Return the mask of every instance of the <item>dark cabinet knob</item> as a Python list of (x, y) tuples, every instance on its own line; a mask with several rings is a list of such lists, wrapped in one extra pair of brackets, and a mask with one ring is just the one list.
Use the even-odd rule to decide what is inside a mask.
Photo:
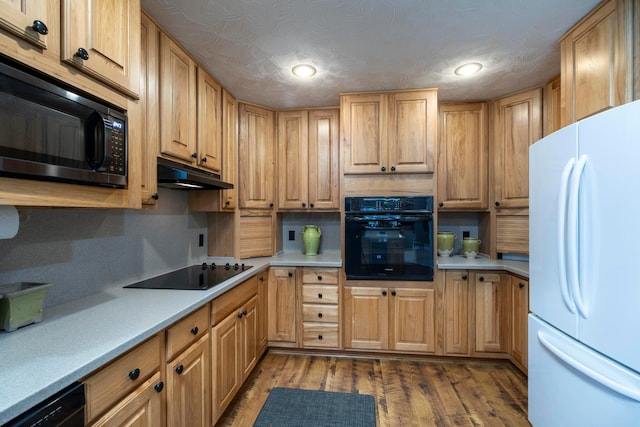
[(382, 172), (385, 172), (386, 171), (386, 167), (384, 166), (382, 166), (381, 169)]
[(387, 291), (382, 291), (382, 295), (385, 296), (387, 296)]
[(396, 167), (394, 166), (393, 166), (389, 169), (393, 172), (394, 171), (396, 171)]
[(321, 318), (323, 317), (323, 314), (322, 313), (318, 313), (318, 317)]
[(164, 383), (162, 382), (158, 382), (154, 387), (154, 388), (156, 392), (160, 392), (162, 391), (164, 387)]
[(314, 203), (310, 203), (310, 208), (314, 208)]
[(241, 312), (239, 312), (237, 316), (240, 320), (243, 316), (243, 313)]
[(193, 327), (190, 331), (193, 335), (197, 335), (199, 330), (197, 326), (195, 327)]
[(303, 209), (304, 208), (306, 207), (306, 203), (303, 202), (302, 205)]
[(178, 374), (182, 374), (184, 370), (184, 366), (181, 364), (179, 365), (175, 368), (175, 372)]
[(392, 297), (393, 296), (396, 296), (397, 294), (397, 293), (395, 290), (391, 292)]
[(191, 157), (195, 159), (196, 158), (198, 157), (197, 153), (193, 153), (192, 152)]
[(523, 288), (525, 287), (525, 284), (521, 282), (518, 284), (518, 287), (522, 289)]
[(76, 51), (75, 55), (84, 60), (88, 60), (89, 58), (89, 56), (88, 51), (81, 47)]
[(319, 293), (318, 296), (319, 299), (322, 299), (323, 298), (323, 294), (321, 293)]
[(201, 158), (201, 162), (204, 163), (208, 162), (207, 161), (207, 159), (208, 158), (205, 157)]
[(444, 207), (444, 203), (443, 202), (439, 202), (439, 207)]
[(317, 278), (317, 280), (321, 281), (322, 279), (323, 281), (323, 276), (322, 275), (318, 275)]
[(323, 340), (323, 335), (319, 335), (318, 338), (319, 340)]
[(274, 206), (275, 205), (271, 202), (270, 204), (269, 202), (269, 208), (273, 208)]
[(133, 369), (135, 370), (130, 371), (128, 375), (131, 380), (135, 380), (139, 378), (140, 374), (140, 369), (138, 368)]
[(34, 20), (33, 22), (32, 29), (38, 33), (42, 35), (47, 35), (48, 33), (48, 29), (46, 25), (42, 21), (38, 20)]
[(479, 279), (480, 282), (483, 282), (484, 281), (484, 277), (482, 276), (480, 276)]
[(462, 280), (467, 280), (468, 276), (467, 278), (467, 275), (462, 275)]
[(151, 196), (152, 199), (154, 200), (158, 200), (159, 198), (159, 194), (157, 193), (153, 193)]
[(228, 200), (226, 201), (225, 202), (225, 206), (229, 206), (230, 205), (230, 201)]
[(288, 277), (293, 277), (293, 273), (292, 272), (288, 272)]
[(262, 276), (260, 276), (259, 279), (260, 282), (264, 282), (264, 277)]
[(242, 313), (245, 317), (248, 313), (247, 310), (243, 310)]
[(495, 204), (496, 208), (497, 207), (501, 206), (501, 202), (500, 201), (496, 201)]

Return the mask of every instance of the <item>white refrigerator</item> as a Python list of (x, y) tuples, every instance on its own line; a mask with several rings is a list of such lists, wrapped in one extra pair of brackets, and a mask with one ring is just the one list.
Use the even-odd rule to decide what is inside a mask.
[(528, 415), (533, 427), (572, 426), (640, 426), (640, 100), (598, 114), (561, 129), (533, 144), (529, 150), (530, 208), (530, 290), (528, 392)]

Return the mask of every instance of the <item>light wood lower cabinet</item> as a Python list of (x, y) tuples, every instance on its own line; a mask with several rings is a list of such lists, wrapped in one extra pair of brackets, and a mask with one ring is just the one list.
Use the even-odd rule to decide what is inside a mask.
[(516, 365), (526, 373), (528, 365), (528, 324), (529, 302), (529, 281), (515, 276), (511, 276), (510, 280), (511, 296), (511, 345), (510, 352), (512, 359)]
[(261, 295), (257, 276), (254, 276), (212, 302), (212, 364), (213, 376), (212, 399), (212, 421), (213, 425), (218, 420), (256, 364), (263, 350), (259, 345), (259, 326), (258, 319), (263, 318), (259, 308), (264, 306), (259, 299)]
[(479, 272), (474, 274), (475, 312), (475, 353), (508, 353), (510, 322), (509, 310), (510, 304), (510, 276), (505, 274)]
[(469, 282), (469, 276), (467, 271), (450, 270), (445, 272), (445, 279), (442, 294), (442, 318), (443, 324), (442, 341), (443, 354), (448, 355), (465, 356), (470, 354), (469, 338), (470, 312), (469, 295), (470, 297)]
[(326, 348), (339, 349), (340, 341), (339, 278), (339, 270), (335, 268), (328, 269), (320, 268), (303, 268), (302, 273), (301, 295), (302, 303), (302, 345), (306, 348)]
[(435, 290), (431, 288), (411, 289), (397, 288), (357, 287), (345, 287), (344, 295), (345, 306), (344, 310), (345, 318), (349, 319), (345, 324), (345, 348), (372, 350), (396, 350), (427, 353), (435, 352)]
[(288, 268), (271, 268), (269, 272), (268, 299), (268, 310), (269, 314), (268, 325), (268, 339), (271, 345), (295, 346), (297, 342), (296, 329), (297, 321), (296, 310), (297, 312), (296, 285), (296, 267), (290, 267)]

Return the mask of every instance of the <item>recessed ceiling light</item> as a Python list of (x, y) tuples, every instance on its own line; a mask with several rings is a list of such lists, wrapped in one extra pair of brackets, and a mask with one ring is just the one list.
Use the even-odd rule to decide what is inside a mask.
[(310, 65), (306, 64), (301, 64), (294, 66), (292, 69), (293, 74), (299, 77), (310, 77), (316, 74), (316, 68)]
[(455, 69), (454, 73), (457, 75), (462, 76), (466, 76), (474, 74), (478, 72), (482, 69), (482, 65), (479, 63), (467, 63)]

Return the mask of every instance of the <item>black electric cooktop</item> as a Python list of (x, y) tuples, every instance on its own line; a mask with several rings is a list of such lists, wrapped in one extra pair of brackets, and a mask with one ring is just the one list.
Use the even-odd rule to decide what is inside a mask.
[(191, 266), (129, 285), (124, 288), (168, 289), (187, 290), (207, 290), (251, 268), (253, 266), (247, 266), (244, 264), (230, 264), (220, 265), (203, 263), (202, 265)]

